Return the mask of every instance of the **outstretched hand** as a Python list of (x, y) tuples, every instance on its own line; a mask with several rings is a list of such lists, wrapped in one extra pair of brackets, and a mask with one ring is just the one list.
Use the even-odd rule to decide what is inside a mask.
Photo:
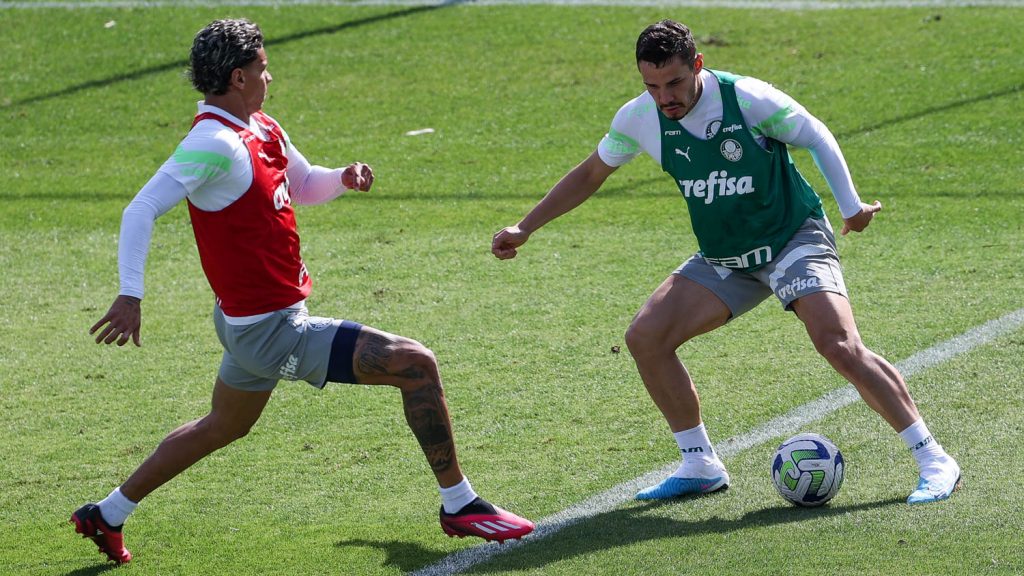
[(356, 162), (346, 167), (341, 176), (342, 184), (345, 188), (363, 191), (369, 191), (373, 183), (374, 179), (373, 171), (369, 165), (360, 162)]
[(493, 236), (491, 249), (493, 254), (500, 259), (509, 259), (514, 258), (517, 254), (517, 248), (523, 245), (529, 238), (529, 234), (518, 227), (520, 226), (511, 226), (503, 229)]
[(141, 300), (131, 296), (119, 295), (114, 301), (107, 313), (95, 324), (90, 329), (90, 335), (99, 332), (96, 336), (96, 343), (110, 344), (116, 341), (118, 346), (123, 346), (130, 338), (137, 347), (141, 346), (140, 336), (141, 322)]
[(840, 234), (846, 236), (850, 231), (861, 232), (869, 225), (875, 214), (882, 210), (882, 204), (876, 200), (873, 204), (869, 205), (865, 203), (861, 202), (861, 211), (857, 214), (849, 218), (844, 218), (844, 224)]

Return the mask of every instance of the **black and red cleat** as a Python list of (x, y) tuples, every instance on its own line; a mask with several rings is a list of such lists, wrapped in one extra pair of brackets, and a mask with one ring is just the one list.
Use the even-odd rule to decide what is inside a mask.
[(69, 522), (75, 524), (75, 531), (92, 540), (98, 547), (100, 552), (105, 554), (110, 560), (119, 564), (123, 564), (131, 561), (132, 555), (124, 546), (121, 526), (111, 527), (103, 519), (98, 506), (92, 503), (88, 503), (73, 513)]
[(535, 526), (533, 522), (491, 504), (481, 498), (477, 498), (454, 514), (447, 514), (442, 506), (440, 513), (440, 523), (445, 533), (453, 537), (477, 536), (488, 541), (496, 541), (501, 543), (508, 539), (517, 539), (528, 534), (534, 530)]

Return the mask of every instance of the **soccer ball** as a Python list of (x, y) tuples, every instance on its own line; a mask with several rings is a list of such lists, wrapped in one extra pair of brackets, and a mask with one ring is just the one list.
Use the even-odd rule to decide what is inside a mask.
[(772, 461), (771, 472), (775, 486), (782, 497), (794, 504), (807, 507), (819, 506), (829, 501), (839, 492), (844, 476), (844, 460), (838, 448), (824, 436), (813, 433), (802, 433), (788, 439), (779, 446)]

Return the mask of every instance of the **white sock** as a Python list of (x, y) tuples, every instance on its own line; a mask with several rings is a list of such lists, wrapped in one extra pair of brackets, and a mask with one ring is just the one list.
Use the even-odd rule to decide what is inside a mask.
[(682, 456), (683, 463), (673, 475), (680, 477), (704, 477), (709, 473), (714, 474), (720, 467), (718, 458), (710, 442), (705, 426), (702, 422), (697, 427), (673, 433)]
[(134, 511), (139, 503), (133, 502), (123, 495), (118, 487), (113, 490), (107, 497), (98, 503), (101, 515), (106, 523), (112, 527), (116, 527), (122, 525), (130, 514)]
[(933, 463), (949, 458), (942, 447), (933, 437), (922, 419), (919, 419), (899, 434), (909, 448), (917, 463), (918, 467), (922, 469)]
[(438, 487), (442, 500), (443, 507), (446, 513), (453, 514), (457, 512), (478, 497), (477, 493), (473, 489), (467, 477), (463, 477), (461, 482), (448, 488)]

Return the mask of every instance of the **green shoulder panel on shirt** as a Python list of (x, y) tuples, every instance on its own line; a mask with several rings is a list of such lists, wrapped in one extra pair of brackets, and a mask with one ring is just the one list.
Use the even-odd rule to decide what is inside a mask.
[(624, 134), (613, 129), (609, 129), (608, 136), (611, 143), (609, 147), (610, 151), (615, 154), (634, 154), (638, 152), (639, 148), (639, 143), (635, 140)]
[(651, 112), (656, 108), (653, 102), (646, 102), (648, 103), (639, 104), (633, 107), (629, 111), (626, 118), (631, 118), (640, 117)]
[(206, 178), (221, 173), (227, 173), (231, 166), (231, 158), (212, 152), (186, 150), (179, 145), (172, 156), (172, 160), (179, 165), (183, 174), (202, 178)]
[(786, 105), (764, 120), (751, 128), (751, 132), (757, 135), (772, 137), (785, 134), (794, 128), (794, 123), (785, 120), (794, 110), (793, 105)]

